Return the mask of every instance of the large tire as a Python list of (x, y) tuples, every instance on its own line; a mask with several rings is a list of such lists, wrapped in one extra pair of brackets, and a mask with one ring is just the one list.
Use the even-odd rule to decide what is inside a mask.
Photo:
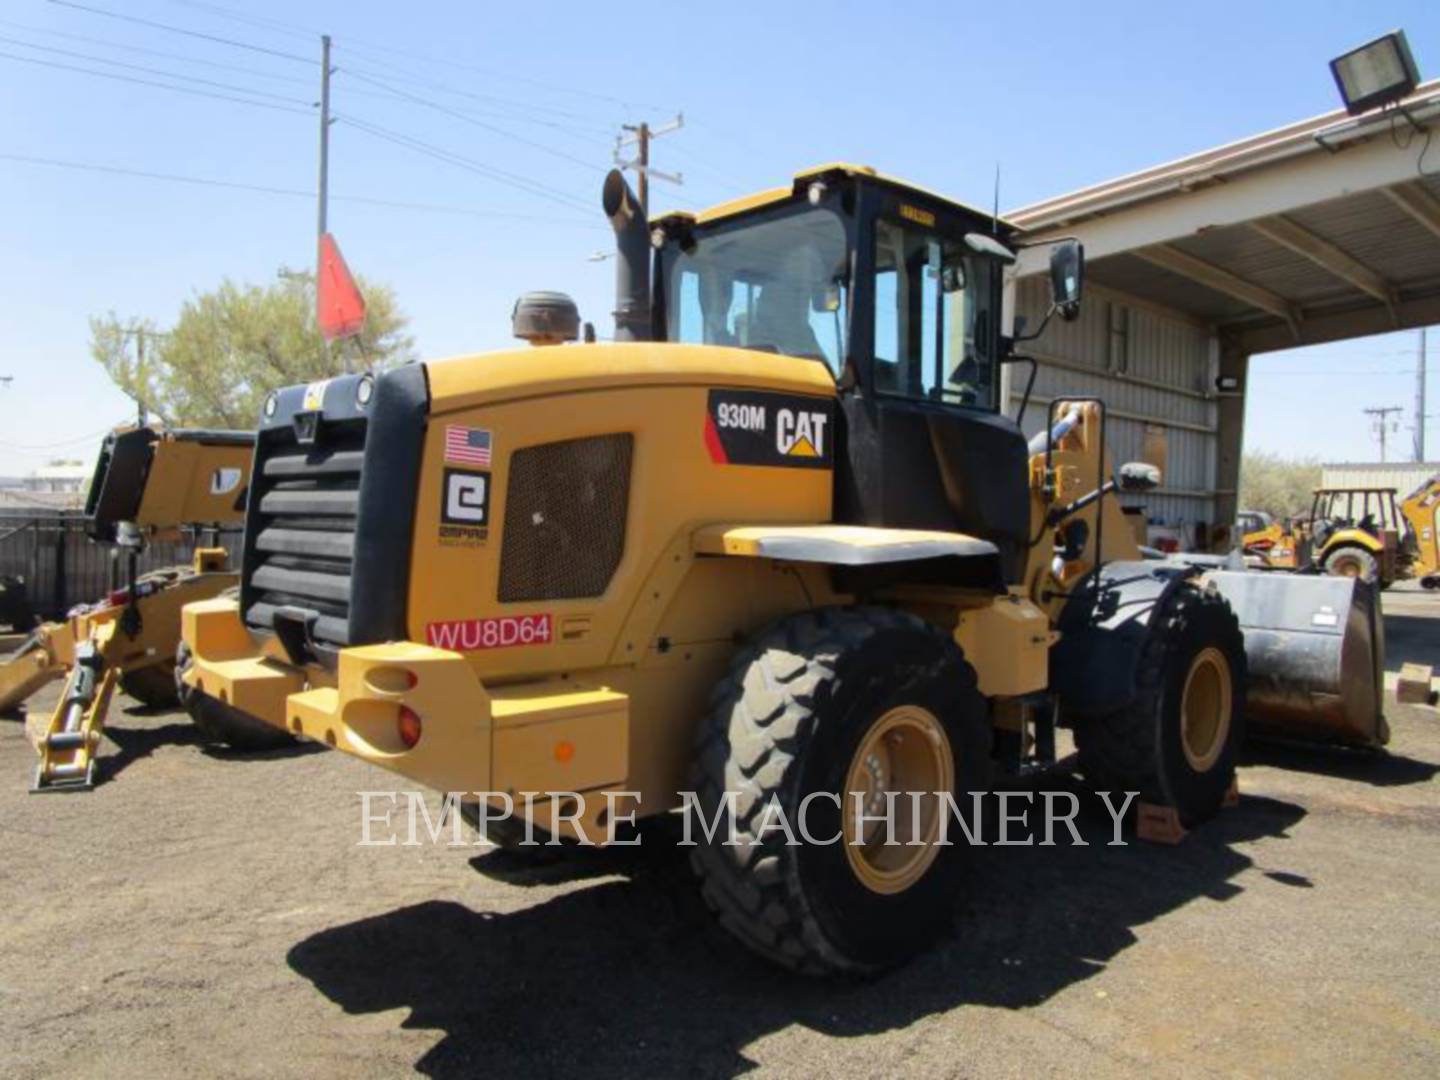
[[(841, 797), (858, 790), (874, 798), (884, 791), (949, 791), (969, 819), (972, 792), (984, 792), (989, 776), (990, 719), (973, 670), (952, 639), (910, 615), (880, 608), (829, 608), (781, 619), (740, 650), (712, 694), (708, 718), (699, 732), (691, 784), (706, 822), (714, 822), (728, 795), (734, 797), (737, 846), (728, 846), (724, 819), (708, 841), (702, 828), (695, 828), (691, 862), (708, 905), (728, 931), (758, 955), (807, 974), (870, 973), (894, 966), (921, 950), (951, 925), (967, 846), (956, 821), (946, 818), (951, 846), (893, 847), (804, 842), (800, 831), (802, 801), (814, 792)], [(822, 797), (811, 801), (806, 823), (816, 841), (848, 833), (838, 805)], [(782, 830), (764, 828), (771, 799), (796, 831), (799, 846), (788, 845)], [(921, 838), (936, 837), (936, 815), (947, 811), (930, 798)]]
[(1347, 544), (1337, 547), (1326, 554), (1323, 565), (1325, 573), (1332, 576), (1341, 576), (1357, 578), (1371, 585), (1379, 585), (1379, 562), (1371, 552), (1357, 545)]
[(152, 708), (170, 708), (179, 703), (179, 697), (176, 685), (177, 680), (174, 667), (168, 664), (154, 665), (122, 673), (119, 679), (120, 690), (144, 706)]
[(1137, 666), (1137, 695), (1128, 707), (1100, 716), (1071, 719), (1083, 775), (1094, 789), (1113, 792), (1138, 791), (1145, 801), (1175, 808), (1187, 828), (1209, 818), (1219, 809), (1234, 781), (1236, 758), (1244, 736), (1246, 666), (1243, 635), (1231, 606), (1216, 592), (1186, 583), (1153, 615)]
[(177, 692), (185, 709), (206, 742), (227, 746), (232, 749), (249, 752), (262, 752), (276, 750), (295, 745), (297, 741), (293, 735), (245, 713), (207, 694), (196, 691), (183, 683), (182, 677), (192, 662), (190, 651), (183, 641), (177, 650), (176, 675)]

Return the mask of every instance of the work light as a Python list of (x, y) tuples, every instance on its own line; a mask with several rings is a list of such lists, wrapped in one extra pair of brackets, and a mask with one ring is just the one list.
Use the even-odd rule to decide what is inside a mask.
[(1332, 72), (1348, 113), (1355, 115), (1399, 101), (1412, 92), (1419, 83), (1419, 74), (1403, 31), (1396, 30), (1348, 52), (1330, 62)]

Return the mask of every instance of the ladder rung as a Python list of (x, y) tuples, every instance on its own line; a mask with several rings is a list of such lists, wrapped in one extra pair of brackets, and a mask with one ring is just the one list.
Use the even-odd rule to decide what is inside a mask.
[(83, 731), (65, 731), (53, 732), (47, 736), (47, 745), (52, 749), (58, 750), (84, 748), (88, 743), (88, 734)]

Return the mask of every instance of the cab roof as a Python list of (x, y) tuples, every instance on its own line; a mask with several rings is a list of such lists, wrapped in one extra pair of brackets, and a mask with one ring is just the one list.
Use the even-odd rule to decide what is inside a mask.
[[(839, 162), (820, 165), (797, 172), (788, 186), (779, 186), (736, 198), (697, 212), (675, 211), (664, 214), (656, 221), (683, 220), (703, 225), (726, 219), (787, 200), (797, 194), (803, 186), (813, 180), (838, 175), (862, 178), (972, 215), (988, 218), (990, 213), (950, 198), (931, 190), (879, 172), (870, 166)], [(1013, 232), (1016, 226), (1001, 218), (998, 224)]]

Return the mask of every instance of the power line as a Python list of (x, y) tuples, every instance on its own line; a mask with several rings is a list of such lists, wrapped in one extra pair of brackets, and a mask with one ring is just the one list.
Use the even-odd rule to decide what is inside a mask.
[(71, 446), (104, 436), (112, 431), (116, 425), (110, 425), (93, 433), (51, 443), (41, 444), (23, 444), (0, 441), (0, 447), (14, 451), (29, 452), (42, 452)]
[(152, 28), (294, 61), (313, 66), (315, 61), (311, 58), (233, 39), (205, 33), (116, 12), (92, 7), (69, 0), (47, 0), (52, 4)]
[(196, 0), (168, 0), (173, 4), (207, 12), (222, 18), (227, 18), (272, 32), (311, 39), (319, 35), (318, 31), (271, 18), (243, 13), (218, 5), (200, 2)]
[[(417, 86), (476, 101), (493, 108), (527, 109), (548, 113), (554, 116), (588, 120), (584, 115), (509, 98), (474, 93), (444, 84), (385, 72), (385, 78), (406, 85)], [(594, 124), (582, 125), (534, 116), (521, 112), (483, 114), (468, 110), (468, 115), (489, 115), (547, 126), (577, 137), (608, 144), (610, 129)], [(372, 80), (379, 77), (373, 72), (346, 64), (337, 69), (363, 79), (367, 74)], [(384, 96), (393, 98), (402, 95), (400, 91), (392, 89)], [(394, 67), (382, 62), (381, 67)]]
[[(158, 172), (86, 162), (80, 162), (0, 152), (0, 160), (124, 176), (135, 178), (238, 190), (279, 196), (315, 199), (316, 191), (254, 184), (219, 179)], [(497, 211), (480, 210), (441, 204), (392, 200), (374, 197), (331, 194), (331, 200), (381, 207), (487, 218), (506, 219), (540, 223), (599, 228), (604, 227), (592, 221)]]
[(383, 82), (342, 66), (339, 71), (347, 71), (351, 76), (391, 92), (407, 100), (461, 120), (551, 155), (603, 174), (607, 171), (603, 166), (506, 130), (434, 101), (394, 88)]
[(337, 115), (335, 119), (377, 137), (397, 144), (503, 183), (576, 209), (589, 210), (591, 206), (579, 198), (542, 184), (530, 178), (493, 167), (446, 149), (360, 119), (349, 115)]
[(264, 90), (206, 79), (186, 74), (113, 60), (86, 53), (82, 53), (56, 47), (30, 43), (22, 40), (0, 35), (0, 42), (77, 59), (87, 60), (125, 69), (230, 90), (255, 96), (270, 98), (292, 104), (301, 103), (296, 99)]
[(174, 85), (52, 61), (18, 55), (0, 51), (0, 57), (39, 66), (85, 74), (182, 93), (303, 115), (309, 115), (309, 108), (293, 108), (287, 105), (277, 104), (192, 88)]
[[(564, 86), (524, 76), (514, 75), (443, 57), (412, 52), (382, 43), (344, 36), (336, 40), (336, 47), (348, 49), (358, 55), (375, 51), (401, 56), (427, 64), (440, 64), (485, 75), (530, 85), (560, 93), (564, 93), (621, 105), (629, 109), (640, 108), (664, 111), (663, 107), (654, 103), (632, 101), (582, 88)], [(203, 3), (196, 0), (169, 0), (174, 3), (254, 26), (269, 24), (277, 32), (294, 35), (318, 36), (319, 31), (283, 21), (260, 18), (219, 4)], [(349, 45), (353, 41), (363, 48), (355, 49)], [(392, 66), (381, 58), (374, 61)], [(69, 0), (50, 0), (57, 3)]]
[[(365, 62), (388, 70), (380, 73), (395, 82), (437, 91), (477, 101), (489, 105), (497, 105), (540, 112), (569, 119), (585, 121), (596, 126), (587, 126), (585, 131), (608, 135), (613, 127), (601, 127), (595, 117), (565, 109), (530, 101), (490, 94), (479, 93), (420, 76), (403, 67), (384, 60), (369, 58)], [(351, 71), (364, 72), (364, 68), (349, 67)], [(343, 42), (337, 42), (337, 48), (344, 48)], [(375, 72), (365, 72), (373, 76)]]
[[(232, 71), (253, 77), (304, 85), (308, 87), (313, 85), (313, 79), (294, 75), (287, 75), (236, 64), (229, 64), (202, 57), (149, 48), (115, 40), (32, 26), (0, 18), (0, 25), (27, 32), (72, 40), (94, 45), (194, 64), (200, 64), (213, 69)], [(372, 91), (358, 90), (352, 92), (371, 97), (388, 99), (391, 95)], [(38, 48), (43, 47), (26, 43), (27, 47)]]

